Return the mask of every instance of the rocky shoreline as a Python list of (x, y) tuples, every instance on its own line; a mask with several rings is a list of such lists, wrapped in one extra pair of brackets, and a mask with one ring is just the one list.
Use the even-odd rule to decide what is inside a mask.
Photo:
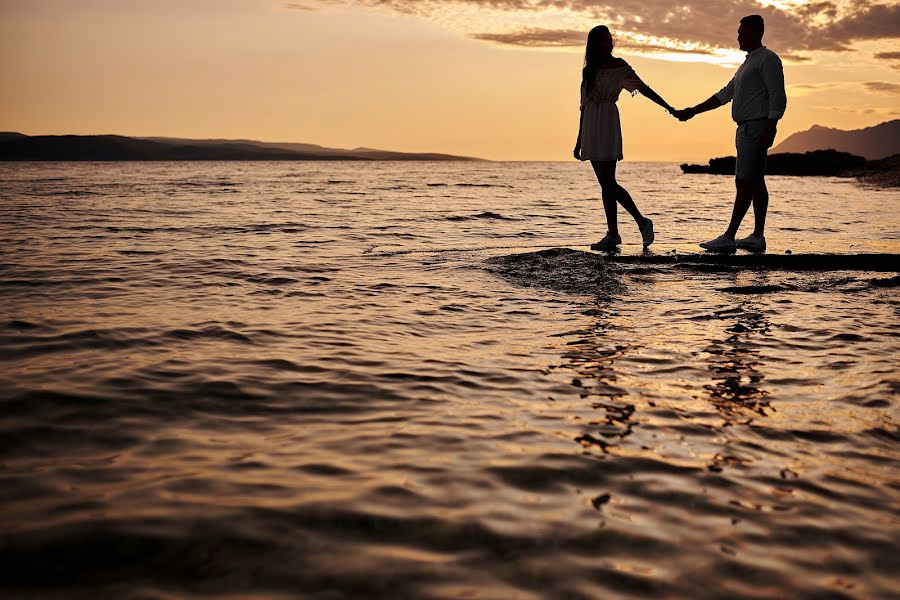
[[(766, 174), (772, 175), (855, 177), (863, 183), (884, 187), (900, 187), (900, 154), (879, 160), (868, 161), (863, 157), (830, 149), (799, 153), (780, 153), (769, 155), (767, 162)], [(699, 173), (729, 175), (734, 175), (736, 157), (729, 156), (710, 159), (708, 165), (682, 164), (681, 168), (684, 173)]]
[(900, 187), (900, 153), (880, 160), (869, 161), (863, 166), (843, 172), (838, 176), (849, 177), (854, 177), (864, 183), (881, 187)]

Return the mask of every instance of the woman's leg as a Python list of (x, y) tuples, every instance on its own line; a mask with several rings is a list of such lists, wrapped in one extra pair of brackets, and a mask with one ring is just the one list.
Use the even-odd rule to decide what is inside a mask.
[[(615, 236), (619, 235), (617, 224), (617, 213), (616, 194), (614, 190), (615, 185), (615, 161), (593, 161), (592, 159), (591, 163), (601, 187), (602, 201), (608, 226), (608, 234)], [(609, 175), (610, 171), (611, 164), (611, 180)]]
[[(646, 219), (637, 207), (627, 190), (616, 182), (615, 176), (617, 161), (591, 161), (601, 187), (604, 206), (611, 233), (617, 234), (617, 226), (613, 229), (616, 218), (615, 202), (620, 203), (634, 219), (639, 227), (644, 225)], [(610, 212), (614, 216), (610, 222)]]

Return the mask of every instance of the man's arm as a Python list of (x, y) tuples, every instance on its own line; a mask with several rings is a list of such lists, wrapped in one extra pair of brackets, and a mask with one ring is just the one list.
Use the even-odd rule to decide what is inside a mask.
[(774, 144), (774, 140), (777, 134), (777, 127), (778, 119), (769, 118), (767, 121), (766, 128), (758, 139), (759, 143), (765, 145), (766, 148), (770, 148)]
[(687, 121), (700, 113), (712, 110), (726, 104), (733, 99), (735, 82), (733, 77), (721, 90), (706, 100), (699, 104), (673, 113), (680, 121)]
[(774, 53), (763, 62), (761, 72), (762, 78), (769, 97), (768, 117), (766, 129), (760, 141), (768, 147), (772, 147), (777, 131), (777, 123), (783, 116), (786, 109), (787, 101), (784, 84), (783, 66), (780, 59)]
[(675, 116), (679, 118), (682, 121), (686, 121), (698, 114), (712, 110), (723, 105), (723, 104), (715, 94), (701, 103), (692, 107), (686, 108), (680, 111), (675, 111)]

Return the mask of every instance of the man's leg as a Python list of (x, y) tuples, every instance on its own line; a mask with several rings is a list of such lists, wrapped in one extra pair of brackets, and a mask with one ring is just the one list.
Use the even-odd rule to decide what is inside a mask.
[(743, 219), (754, 200), (755, 193), (758, 182), (745, 179), (735, 179), (736, 195), (730, 223), (728, 228), (724, 234), (727, 238), (734, 239)]
[(761, 121), (755, 121), (739, 126), (736, 135), (736, 197), (730, 224), (724, 235), (730, 239), (734, 239), (742, 221), (752, 203), (754, 210), (755, 224), (753, 235), (761, 237), (764, 231), (768, 199), (768, 194), (764, 179), (767, 156), (767, 148), (761, 141), (765, 123)]
[(753, 196), (753, 205), (755, 226), (754, 227), (753, 235), (757, 237), (763, 237), (765, 228), (766, 217), (769, 198), (765, 180), (761, 179), (755, 188)]

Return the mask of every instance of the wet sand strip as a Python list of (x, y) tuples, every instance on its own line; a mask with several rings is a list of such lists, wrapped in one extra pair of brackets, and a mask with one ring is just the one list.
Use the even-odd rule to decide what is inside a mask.
[(711, 253), (699, 254), (672, 254), (658, 255), (657, 254), (626, 255), (606, 254), (603, 260), (618, 264), (641, 265), (664, 265), (683, 266), (689, 268), (719, 267), (765, 269), (799, 271), (849, 271), (900, 272), (900, 254), (871, 253), (853, 254), (718, 254)]

